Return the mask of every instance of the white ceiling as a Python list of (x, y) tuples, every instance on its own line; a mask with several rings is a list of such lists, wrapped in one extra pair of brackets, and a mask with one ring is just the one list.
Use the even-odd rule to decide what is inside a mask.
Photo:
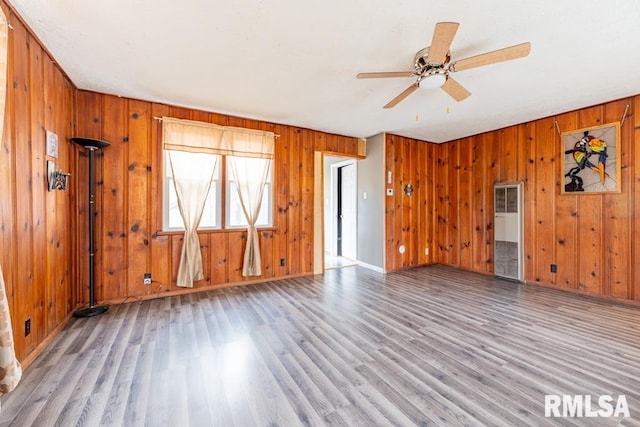
[[(187, 0), (180, 2), (165, 0), (9, 0), (78, 87), (83, 89), (224, 113), (364, 138), (384, 131), (433, 142), (442, 142), (640, 93), (640, 2), (633, 0), (538, 0), (525, 2), (501, 0), (467, 1), (389, 0)], [(527, 41), (532, 42), (531, 54), (526, 58), (455, 73), (454, 78), (473, 94), (459, 104), (439, 89), (421, 89), (389, 111), (381, 107), (412, 83), (412, 78), (356, 80), (357, 72), (412, 70), (414, 53), (430, 44), (434, 25), (441, 20), (461, 23), (450, 52), (455, 60)]]

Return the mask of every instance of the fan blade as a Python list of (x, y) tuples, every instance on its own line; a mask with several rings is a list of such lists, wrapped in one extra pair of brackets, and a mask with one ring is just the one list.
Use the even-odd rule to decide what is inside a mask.
[(411, 94), (419, 88), (419, 84), (416, 82), (410, 86), (397, 96), (384, 106), (383, 108), (387, 109), (392, 108)]
[(397, 72), (382, 72), (360, 73), (356, 75), (356, 79), (379, 78), (383, 78), (406, 77), (410, 77), (416, 74), (412, 71), (401, 71)]
[(489, 52), (460, 60), (455, 62), (450, 66), (450, 70), (455, 72), (477, 67), (525, 57), (530, 53), (531, 44), (527, 42), (521, 44)]
[(441, 22), (436, 24), (433, 35), (430, 48), (429, 47), (428, 62), (431, 64), (442, 64), (445, 60), (451, 44), (459, 26), (459, 23), (451, 22)]
[(446, 93), (459, 102), (465, 99), (471, 95), (471, 93), (451, 77), (447, 76), (445, 83), (441, 87)]

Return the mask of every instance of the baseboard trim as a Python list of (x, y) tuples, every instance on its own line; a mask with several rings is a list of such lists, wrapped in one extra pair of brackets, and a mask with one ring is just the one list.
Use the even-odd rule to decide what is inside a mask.
[(162, 298), (181, 295), (203, 292), (227, 288), (250, 285), (268, 282), (274, 282), (313, 275), (313, 271), (307, 273), (303, 273), (284, 276), (247, 280), (239, 282), (233, 282), (204, 286), (200, 286), (192, 288), (181, 288), (168, 291), (160, 290), (156, 292), (149, 292), (148, 294), (138, 295), (133, 295), (122, 298), (114, 299), (100, 302), (101, 305), (116, 305), (126, 303)]
[(358, 265), (365, 268), (384, 274), (385, 274), (385, 272), (383, 268), (372, 265), (361, 261), (357, 261)]
[(63, 328), (67, 326), (70, 322), (73, 315), (73, 311), (68, 314), (58, 326), (52, 330), (50, 334), (41, 342), (20, 362), (23, 372), (31, 365), (34, 361), (45, 349), (59, 334)]

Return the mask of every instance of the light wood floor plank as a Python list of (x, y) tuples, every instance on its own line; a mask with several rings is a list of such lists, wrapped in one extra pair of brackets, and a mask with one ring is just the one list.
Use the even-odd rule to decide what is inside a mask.
[[(550, 289), (519, 284), (440, 266), (433, 266), (384, 275), (358, 267), (330, 270), (326, 274), (112, 306), (106, 314), (90, 319), (73, 319), (26, 371), (17, 389), (1, 398), (0, 426), (283, 426), (328, 426), (491, 425), (640, 426), (640, 309)], [(591, 395), (594, 405), (599, 395), (625, 395), (632, 418), (545, 418), (544, 399), (546, 394)]]

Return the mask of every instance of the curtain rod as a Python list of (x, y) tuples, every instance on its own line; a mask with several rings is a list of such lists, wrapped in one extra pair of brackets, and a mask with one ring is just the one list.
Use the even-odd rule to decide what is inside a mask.
[[(153, 116), (153, 120), (154, 118), (157, 121), (163, 121), (163, 117)], [(278, 139), (279, 137), (280, 139), (280, 135), (274, 133), (274, 138)], [(252, 130), (260, 130), (258, 129), (249, 129)], [(206, 122), (201, 122), (204, 123), (206, 124)], [(222, 125), (218, 125), (216, 126), (220, 126)]]

